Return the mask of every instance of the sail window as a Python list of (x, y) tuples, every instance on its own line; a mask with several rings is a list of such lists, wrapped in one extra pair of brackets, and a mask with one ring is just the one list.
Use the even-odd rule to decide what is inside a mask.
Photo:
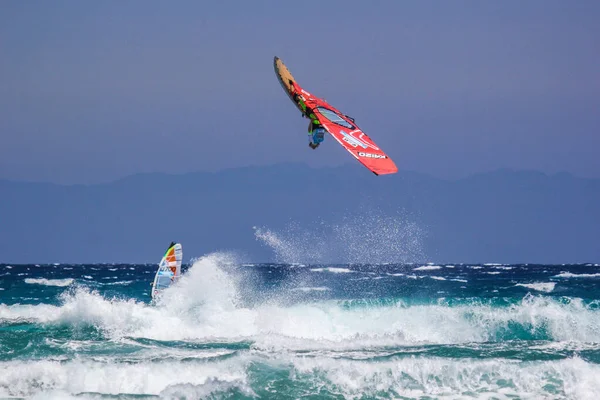
[(349, 129), (355, 129), (355, 127), (341, 117), (336, 113), (331, 110), (328, 109), (323, 107), (317, 107), (317, 109), (325, 118), (334, 123), (342, 126)]

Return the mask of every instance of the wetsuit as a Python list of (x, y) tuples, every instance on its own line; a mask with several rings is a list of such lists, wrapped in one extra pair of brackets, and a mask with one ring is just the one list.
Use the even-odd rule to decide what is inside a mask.
[(310, 137), (309, 145), (312, 149), (316, 149), (319, 145), (324, 139), (325, 129), (321, 125), (318, 119), (310, 108), (306, 106), (305, 102), (303, 100), (300, 96), (296, 94), (294, 98), (302, 110), (302, 115), (310, 119), (308, 129), (308, 133)]
[(324, 136), (325, 130), (320, 124), (315, 126), (314, 122), (311, 120), (309, 124), (308, 131), (310, 138), (309, 146), (314, 149), (319, 146), (320, 143), (324, 140)]

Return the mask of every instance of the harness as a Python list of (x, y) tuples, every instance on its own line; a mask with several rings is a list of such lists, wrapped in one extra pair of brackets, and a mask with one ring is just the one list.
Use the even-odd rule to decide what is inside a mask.
[(311, 120), (312, 124), (317, 125), (321, 125), (315, 114), (313, 112), (309, 107), (307, 107), (304, 101), (300, 96), (296, 95), (295, 94), (297, 102), (301, 108), (303, 113), (303, 116), (305, 116)]

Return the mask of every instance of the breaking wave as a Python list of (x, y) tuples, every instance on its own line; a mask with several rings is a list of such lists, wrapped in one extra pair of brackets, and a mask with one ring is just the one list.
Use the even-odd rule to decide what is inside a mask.
[[(491, 298), (462, 296), (430, 298), (422, 301), (401, 297), (393, 298), (351, 299), (325, 297), (339, 292), (338, 282), (345, 279), (363, 287), (374, 279), (383, 285), (437, 285), (471, 286), (483, 276), (487, 283), (493, 277), (468, 267), (405, 266), (400, 269), (371, 269), (361, 266), (275, 267), (287, 273), (311, 274), (317, 279), (309, 282), (298, 279), (265, 298), (265, 286), (248, 279), (241, 264), (231, 254), (217, 253), (197, 259), (184, 275), (153, 305), (138, 299), (101, 293), (102, 285), (66, 285), (57, 304), (0, 304), (0, 327), (17, 334), (0, 337), (0, 396), (45, 399), (157, 396), (161, 398), (295, 398), (316, 394), (332, 398), (553, 398), (596, 399), (600, 389), (597, 377), (600, 372), (600, 301), (556, 296), (561, 284), (536, 278), (520, 283), (505, 279), (501, 284), (521, 294), (517, 298)], [(35, 351), (31, 358), (9, 355), (5, 339), (18, 340), (29, 334), (32, 342), (22, 342), (11, 351)], [(116, 288), (131, 288), (139, 282), (115, 280)], [(289, 302), (288, 296), (307, 296), (303, 302)], [(38, 355), (43, 349), (50, 355), (42, 359)], [(47, 281), (28, 283), (47, 285)], [(412, 275), (416, 268), (422, 275)]]
[[(399, 300), (392, 303), (372, 304), (368, 311), (362, 307), (356, 308), (346, 301), (334, 300), (285, 305), (286, 292), (253, 307), (243, 306), (237, 287), (238, 277), (226, 271), (234, 262), (228, 255), (215, 254), (198, 259), (178, 283), (166, 290), (160, 302), (155, 306), (131, 299), (105, 298), (95, 291), (87, 288), (77, 287), (62, 294), (62, 305), (0, 305), (0, 323), (7, 323), (26, 320), (41, 324), (84, 325), (94, 326), (113, 339), (128, 337), (162, 340), (214, 340), (219, 338), (231, 341), (251, 340), (257, 348), (312, 348), (316, 347), (357, 348), (396, 345), (466, 343), (513, 339), (531, 339), (567, 341), (600, 342), (600, 312), (597, 302), (587, 303), (580, 299), (558, 299), (528, 295), (520, 301), (506, 306), (500, 306), (481, 300), (474, 299), (468, 303), (455, 304), (441, 300), (431, 304), (417, 305), (406, 304)], [(528, 286), (536, 290), (547, 291), (551, 286), (544, 284), (533, 284)]]

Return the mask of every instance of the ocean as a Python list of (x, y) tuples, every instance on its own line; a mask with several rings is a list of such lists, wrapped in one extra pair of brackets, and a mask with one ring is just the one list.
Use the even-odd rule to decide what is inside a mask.
[(39, 265), (0, 265), (0, 397), (42, 399), (534, 399), (600, 399), (600, 265), (400, 264), (244, 264), (228, 253), (214, 253), (189, 262), (179, 283), (167, 289), (156, 305), (150, 302), (150, 286), (157, 264)]

